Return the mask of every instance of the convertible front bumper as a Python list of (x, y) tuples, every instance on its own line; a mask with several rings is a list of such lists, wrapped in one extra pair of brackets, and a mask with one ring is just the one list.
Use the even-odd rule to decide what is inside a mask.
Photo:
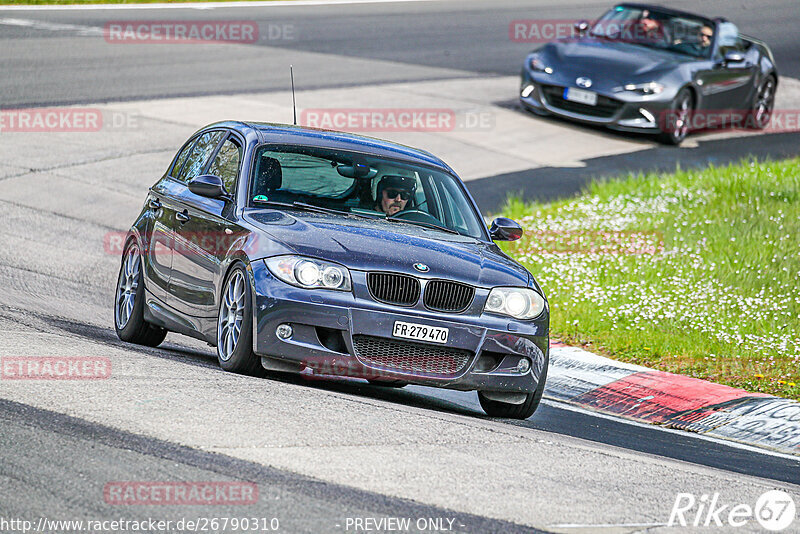
[[(254, 309), (254, 350), (257, 355), (284, 362), (299, 370), (310, 369), (316, 374), (363, 378), (372, 380), (395, 381), (453, 389), (529, 393), (535, 390), (547, 362), (549, 338), (548, 311), (534, 321), (522, 321), (496, 316), (438, 313), (416, 308), (405, 308), (383, 304), (372, 299), (366, 286), (366, 272), (352, 271), (353, 292), (302, 289), (287, 284), (273, 277), (261, 260), (251, 263), (255, 290)], [(448, 342), (444, 344), (397, 338), (392, 335), (395, 321), (445, 328), (449, 331)], [(282, 339), (276, 332), (281, 325), (291, 326), (291, 335)], [(488, 291), (478, 288), (475, 299), (485, 299)]]
[(521, 76), (520, 95), (520, 103), (526, 110), (545, 115), (552, 115), (571, 120), (605, 127), (621, 131), (648, 133), (660, 133), (665, 121), (669, 120), (669, 113), (673, 95), (668, 94), (640, 97), (632, 94), (597, 91), (598, 101), (594, 106), (569, 101), (564, 98), (564, 89), (575, 86), (562, 79), (541, 79), (524, 69)]

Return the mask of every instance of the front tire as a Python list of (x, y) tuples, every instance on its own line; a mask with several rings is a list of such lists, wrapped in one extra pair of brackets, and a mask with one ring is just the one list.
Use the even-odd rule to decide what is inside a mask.
[(685, 139), (689, 132), (689, 127), (693, 110), (693, 99), (692, 94), (689, 89), (683, 88), (678, 94), (666, 114), (659, 139), (662, 143), (675, 146), (679, 145)]
[(144, 318), (144, 289), (140, 249), (136, 241), (131, 241), (125, 250), (123, 257), (115, 293), (114, 313), (115, 317), (115, 330), (120, 340), (145, 346), (156, 347), (164, 340), (167, 334), (167, 330), (146, 322)]
[(764, 81), (759, 88), (752, 106), (751, 115), (751, 120), (752, 128), (758, 130), (762, 130), (766, 128), (771, 121), (775, 98), (776, 79), (770, 75)]
[(549, 354), (545, 360), (544, 366), (536, 389), (534, 392), (527, 394), (526, 399), (522, 404), (514, 404), (492, 400), (487, 398), (481, 391), (478, 392), (479, 402), (484, 411), (491, 417), (515, 419), (519, 419), (523, 420), (529, 418), (537, 409), (541, 401), (545, 387), (546, 379), (549, 366)]
[(253, 315), (252, 298), (248, 274), (243, 264), (237, 263), (230, 271), (223, 286), (217, 323), (217, 350), (218, 362), (224, 370), (236, 373), (254, 376), (260, 376), (264, 373), (260, 360), (253, 352), (253, 334), (252, 319)]

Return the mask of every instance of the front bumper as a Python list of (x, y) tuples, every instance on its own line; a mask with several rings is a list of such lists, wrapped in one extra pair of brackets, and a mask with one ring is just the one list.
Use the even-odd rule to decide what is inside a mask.
[(635, 94), (597, 90), (599, 105), (595, 106), (583, 105), (566, 101), (559, 96), (565, 87), (576, 87), (562, 79), (539, 79), (550, 76), (544, 74), (540, 77), (524, 69), (521, 76), (520, 95), (520, 102), (523, 107), (538, 114), (550, 114), (575, 121), (601, 126), (621, 131), (648, 133), (658, 133), (662, 131), (660, 124), (669, 110), (672, 102), (672, 96), (665, 94), (645, 96), (639, 96)]
[[(535, 391), (547, 360), (549, 341), (548, 309), (535, 321), (517, 321), (511, 318), (438, 313), (416, 308), (404, 308), (383, 304), (372, 299), (366, 286), (366, 272), (352, 271), (353, 292), (300, 289), (274, 278), (261, 260), (251, 263), (255, 290), (254, 309), (254, 350), (256, 354), (312, 369), (315, 374), (343, 376), (401, 382), (454, 389), (529, 393)], [(449, 328), (449, 337), (446, 345), (394, 338), (392, 332), (395, 321), (400, 321)], [(275, 333), (281, 323), (292, 326), (292, 336), (281, 340)], [(523, 373), (517, 367), (522, 358), (529, 359), (530, 369)], [(475, 300), (485, 300), (488, 290), (477, 289)]]

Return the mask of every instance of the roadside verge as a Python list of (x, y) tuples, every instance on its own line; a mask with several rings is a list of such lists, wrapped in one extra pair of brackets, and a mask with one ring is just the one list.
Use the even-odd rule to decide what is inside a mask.
[(594, 411), (634, 420), (688, 431), (800, 456), (800, 402), (759, 393), (754, 393), (702, 380), (612, 360), (578, 348), (555, 343), (551, 347), (549, 368), (545, 397)]

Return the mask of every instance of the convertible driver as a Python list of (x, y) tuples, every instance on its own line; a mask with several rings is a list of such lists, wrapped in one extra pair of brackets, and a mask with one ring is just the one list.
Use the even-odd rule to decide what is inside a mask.
[(409, 200), (413, 194), (416, 186), (416, 181), (414, 178), (395, 175), (386, 175), (379, 182), (377, 188), (377, 194), (375, 210), (384, 212), (387, 216), (391, 216), (405, 209)]

